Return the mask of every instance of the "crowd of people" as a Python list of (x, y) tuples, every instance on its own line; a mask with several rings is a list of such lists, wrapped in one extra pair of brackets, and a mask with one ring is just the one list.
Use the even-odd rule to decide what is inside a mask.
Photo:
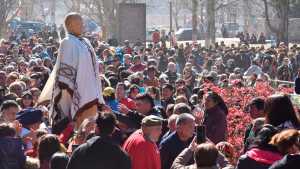
[[(300, 163), (300, 128), (299, 105), (291, 99), (295, 90), (289, 83), (296, 81), (295, 93), (300, 93), (299, 79), (300, 57), (300, 48), (296, 45), (289, 47), (282, 43), (277, 47), (250, 47), (244, 39), (239, 45), (226, 46), (223, 42), (207, 48), (197, 43), (177, 43), (170, 47), (158, 41), (149, 44), (124, 42), (117, 46), (102, 41), (92, 36), (87, 37), (95, 50), (105, 104), (99, 106), (99, 115), (84, 120), (78, 128), (74, 127), (74, 122), (63, 122), (54, 127), (49, 116), (49, 103), (39, 103), (38, 99), (54, 66), (60, 48), (58, 36), (54, 37), (50, 34), (35, 34), (25, 38), (11, 36), (8, 40), (2, 39), (0, 45), (0, 168), (7, 169), (124, 169), (181, 169), (185, 168), (198, 169), (297, 169)], [(206, 141), (199, 145), (196, 140), (195, 126), (204, 125), (206, 129)], [(288, 83), (276, 86), (272, 85), (277, 79)], [(266, 40), (260, 37), (258, 43)]]
[(239, 32), (236, 37), (240, 39), (241, 42), (248, 44), (266, 44), (266, 37), (262, 31), (259, 35), (258, 37), (255, 33), (254, 34), (253, 32), (250, 37), (250, 34), (251, 33), (245, 32), (247, 33), (241, 32)]

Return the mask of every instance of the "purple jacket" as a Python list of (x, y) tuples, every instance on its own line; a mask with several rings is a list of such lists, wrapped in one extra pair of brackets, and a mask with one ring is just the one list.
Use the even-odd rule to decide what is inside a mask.
[(212, 108), (205, 111), (205, 116), (204, 125), (206, 125), (206, 132), (207, 136), (212, 142), (216, 144), (222, 141), (225, 141), (226, 136), (227, 132), (227, 122), (226, 115), (223, 110), (218, 107), (220, 106), (216, 106)]

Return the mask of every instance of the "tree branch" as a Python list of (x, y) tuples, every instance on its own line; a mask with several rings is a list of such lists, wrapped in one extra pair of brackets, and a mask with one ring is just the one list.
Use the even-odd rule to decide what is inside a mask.
[(216, 11), (217, 11), (222, 8), (224, 8), (230, 6), (231, 6), (236, 3), (240, 1), (241, 0), (235, 0), (231, 1), (225, 4), (221, 4), (216, 7)]

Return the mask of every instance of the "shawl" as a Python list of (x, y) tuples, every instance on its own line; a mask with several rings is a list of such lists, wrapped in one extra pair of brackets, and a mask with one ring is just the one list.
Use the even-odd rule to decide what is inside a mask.
[(99, 70), (96, 61), (96, 56), (93, 47), (87, 39), (78, 37), (68, 34), (61, 42), (56, 63), (52, 72), (38, 100), (39, 104), (50, 102), (50, 113), (49, 111), (51, 125), (52, 124), (66, 118), (73, 120), (88, 108), (95, 104), (103, 104), (104, 102), (102, 92), (101, 82), (99, 78)]

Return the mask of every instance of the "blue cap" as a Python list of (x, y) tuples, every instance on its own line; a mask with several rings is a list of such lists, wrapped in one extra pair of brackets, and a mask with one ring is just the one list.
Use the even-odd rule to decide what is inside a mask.
[(37, 123), (42, 121), (43, 113), (41, 110), (34, 108), (27, 108), (29, 109), (25, 109), (21, 111), (17, 114), (17, 120), (24, 126), (25, 126)]

